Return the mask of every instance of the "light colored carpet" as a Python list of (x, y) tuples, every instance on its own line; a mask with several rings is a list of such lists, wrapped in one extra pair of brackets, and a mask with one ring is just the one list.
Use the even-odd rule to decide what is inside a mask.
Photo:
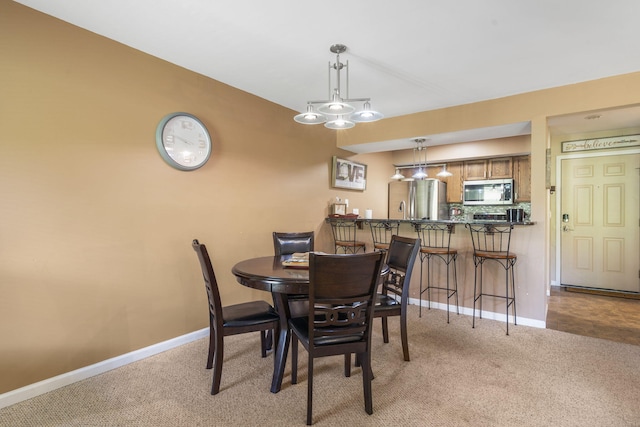
[[(350, 378), (343, 377), (342, 357), (334, 357), (317, 360), (314, 378), (314, 425), (388, 426), (640, 426), (640, 347), (554, 331), (521, 326), (510, 327), (510, 336), (506, 336), (504, 323), (482, 319), (471, 329), (471, 317), (452, 315), (450, 324), (446, 324), (446, 313), (439, 310), (423, 310), (423, 318), (418, 318), (417, 307), (411, 306), (409, 331), (411, 362), (403, 362), (397, 320), (390, 319), (391, 342), (383, 345), (378, 320), (374, 332), (373, 370), (376, 376), (373, 382), (374, 414), (365, 414), (360, 369), (355, 367)], [(288, 364), (282, 390), (278, 395), (269, 392), (274, 357), (260, 358), (258, 334), (227, 337), (221, 392), (215, 396), (210, 395), (211, 371), (205, 369), (207, 340), (203, 339), (0, 410), (0, 426), (297, 426), (306, 424), (306, 352), (300, 348), (299, 384), (291, 385)]]

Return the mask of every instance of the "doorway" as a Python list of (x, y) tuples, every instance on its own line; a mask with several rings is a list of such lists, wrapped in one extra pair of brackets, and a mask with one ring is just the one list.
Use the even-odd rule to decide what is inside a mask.
[(640, 150), (616, 151), (609, 152), (587, 153), (559, 156), (557, 166), (560, 185), (557, 203), (558, 220), (556, 230), (560, 249), (557, 253), (557, 276), (562, 286), (604, 289), (625, 292), (640, 292)]

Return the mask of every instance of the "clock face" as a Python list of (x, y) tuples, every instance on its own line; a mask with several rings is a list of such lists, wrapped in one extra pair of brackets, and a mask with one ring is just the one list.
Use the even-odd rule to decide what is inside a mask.
[(202, 167), (210, 157), (212, 149), (212, 144), (210, 136), (206, 128), (202, 122), (193, 115), (186, 113), (173, 113), (164, 117), (158, 125), (156, 133), (156, 141), (157, 147), (161, 155), (166, 162), (173, 167), (180, 170), (193, 170)]

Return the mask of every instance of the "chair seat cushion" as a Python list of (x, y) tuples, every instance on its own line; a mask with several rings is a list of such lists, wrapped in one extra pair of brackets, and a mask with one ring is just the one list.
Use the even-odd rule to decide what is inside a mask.
[(224, 325), (229, 327), (253, 325), (272, 322), (275, 320), (279, 320), (279, 316), (271, 305), (264, 301), (251, 301), (253, 302), (242, 303), (223, 307), (223, 313)]
[[(333, 337), (329, 337), (325, 336), (320, 338), (315, 339), (315, 344), (316, 346), (337, 344), (361, 341), (363, 338), (363, 333), (357, 333), (352, 335), (341, 335)], [(293, 331), (300, 339), (302, 341), (308, 342), (309, 338), (308, 321), (308, 316), (298, 317), (290, 319), (289, 324)]]
[(396, 309), (401, 307), (401, 301), (397, 300), (391, 296), (378, 293), (376, 296), (375, 310)]
[(444, 247), (422, 247), (420, 250), (421, 253), (426, 254), (447, 255), (452, 255), (457, 254), (457, 250)]
[(359, 241), (344, 241), (338, 240), (334, 243), (339, 246), (355, 247), (358, 246), (365, 246), (365, 242)]
[(508, 259), (512, 260), (517, 258), (516, 254), (508, 252), (502, 251), (503, 252), (495, 251), (485, 251), (477, 250), (474, 254), (474, 256), (483, 258), (494, 259)]

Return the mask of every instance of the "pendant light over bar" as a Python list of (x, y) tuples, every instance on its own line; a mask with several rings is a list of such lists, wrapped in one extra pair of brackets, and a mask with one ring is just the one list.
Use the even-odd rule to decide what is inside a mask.
[[(344, 64), (340, 62), (340, 54), (346, 52), (347, 46), (340, 44), (330, 46), (330, 51), (336, 55), (336, 62), (332, 65), (329, 61), (329, 99), (317, 101), (307, 101), (307, 111), (294, 117), (295, 121), (302, 124), (316, 124), (325, 123), (325, 127), (332, 129), (346, 129), (354, 127), (356, 123), (376, 121), (383, 118), (382, 114), (371, 109), (370, 98), (349, 98), (349, 63)], [(341, 82), (341, 72), (345, 70), (346, 79), (344, 99)], [(335, 87), (332, 87), (332, 70), (335, 71)], [(358, 109), (353, 103), (363, 103), (362, 108)]]
[(436, 176), (441, 177), (449, 177), (453, 175), (451, 172), (447, 171), (446, 166), (448, 165), (444, 164), (443, 166), (443, 170), (437, 173)]
[[(420, 169), (412, 177), (415, 179), (424, 179), (428, 177), (428, 174), (423, 170), (422, 157), (422, 153), (424, 153), (424, 167), (426, 168), (427, 164), (426, 153), (426, 146), (423, 145), (426, 140), (425, 138), (417, 138), (414, 140), (416, 143), (416, 148), (414, 148), (414, 166)], [(415, 160), (417, 154), (418, 161), (417, 166)]]

